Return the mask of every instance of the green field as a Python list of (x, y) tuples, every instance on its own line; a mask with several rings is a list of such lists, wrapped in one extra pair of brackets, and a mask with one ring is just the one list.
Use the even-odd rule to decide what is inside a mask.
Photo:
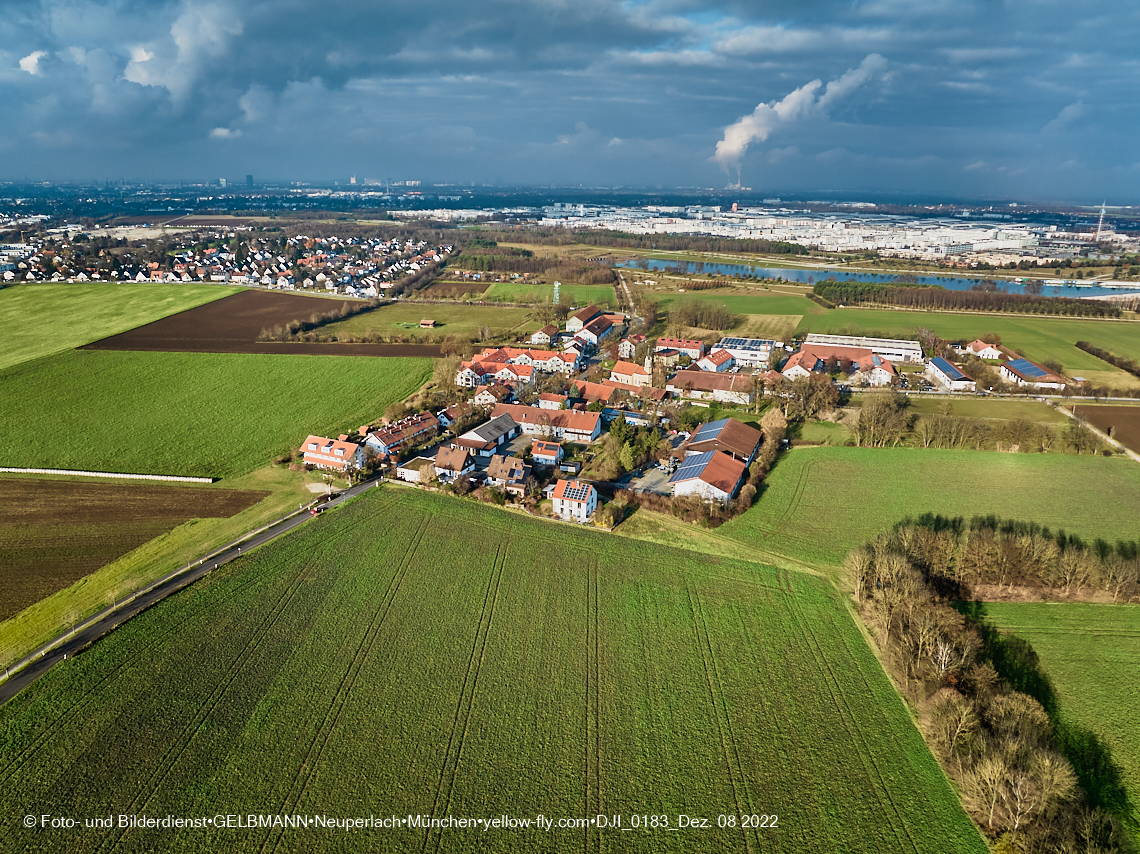
[(78, 283), (74, 284), (32, 284), (0, 288), (0, 325), (5, 330), (0, 345), (0, 370), (19, 363), (86, 344), (238, 292), (243, 288), (218, 285), (177, 285), (138, 283)]
[[(494, 283), (483, 295), (483, 299), (510, 302), (541, 303), (551, 301), (553, 296), (553, 286), (544, 284), (509, 283)], [(565, 305), (580, 306), (594, 304), (604, 307), (616, 307), (616, 295), (613, 287), (608, 285), (564, 285), (560, 287), (560, 303)]]
[[(710, 817), (712, 827), (704, 830), (388, 831), (252, 830), (219, 836), (216, 830), (27, 832), (9, 819), (8, 843), (70, 853), (123, 844), (139, 850), (314, 850), (330, 847), (375, 851), (578, 850), (714, 851), (984, 852), (980, 839), (834, 589), (821, 579), (536, 521), (474, 504), (391, 487), (376, 491), (223, 569), (136, 618), (0, 708), (0, 799), (13, 815), (199, 815), (265, 813), (352, 816), (576, 817), (654, 815)], [(778, 815), (777, 829), (719, 829), (718, 814)]]
[(1039, 657), (1040, 667), (1052, 684), (1061, 720), (1091, 730), (1107, 745), (1134, 807), (1140, 804), (1140, 685), (1134, 677), (1140, 667), (1140, 606), (1073, 603), (1055, 604), (994, 602), (985, 604), (988, 621), (1030, 643)]
[(310, 433), (335, 436), (381, 416), (389, 403), (412, 394), (430, 377), (432, 361), (419, 359), (122, 352), (112, 351), (70, 351), (27, 362), (0, 372), (0, 465), (221, 477), (238, 475), (267, 464), (275, 456), (300, 445)]
[(1031, 360), (1058, 359), (1068, 374), (1082, 375), (1084, 371), (1120, 373), (1099, 359), (1076, 348), (1075, 343), (1081, 339), (1128, 358), (1140, 358), (1140, 324), (1136, 323), (1039, 317), (980, 315), (901, 311), (874, 309), (842, 309), (806, 316), (797, 332), (836, 333), (858, 330), (866, 334), (877, 332), (892, 336), (908, 336), (917, 327), (928, 327), (947, 340), (971, 340), (988, 333), (1000, 334), (1003, 344)]
[[(920, 396), (909, 396), (908, 411), (917, 415), (930, 414), (937, 414), (948, 401), (951, 405), (951, 414), (955, 416), (984, 419), (1007, 420), (1022, 416), (1036, 422), (1054, 424), (1068, 424), (1069, 419), (1055, 409), (1039, 401), (998, 398), (957, 398), (951, 399)], [(853, 401), (856, 405), (860, 399), (856, 397)]]
[[(528, 320), (531, 309), (493, 306), (430, 304), (418, 305), (414, 302), (402, 302), (373, 310), (323, 327), (322, 333), (357, 336), (373, 334), (384, 336), (403, 335), (418, 338), (428, 337), (439, 338), (456, 334), (466, 337), (476, 337), (484, 326), (489, 327), (492, 336), (519, 334), (539, 329), (539, 323)], [(437, 325), (432, 329), (419, 329), (420, 319), (434, 319)]]
[(659, 294), (649, 291), (665, 307), (674, 302), (697, 299), (712, 302), (726, 307), (736, 315), (775, 315), (802, 316), (827, 313), (825, 309), (805, 297), (777, 292), (754, 291), (747, 293), (735, 293), (736, 289), (715, 293), (703, 292), (679, 293), (675, 291)]
[(764, 550), (821, 565), (839, 565), (847, 552), (904, 518), (930, 512), (963, 517), (993, 513), (1004, 517), (1035, 521), (1056, 530), (1062, 528), (1087, 538), (1134, 539), (1137, 535), (1137, 509), (1140, 505), (1140, 467), (1129, 459), (1051, 454), (1003, 454), (968, 451), (883, 448), (822, 447), (793, 449), (770, 473), (756, 507), (718, 529), (720, 534)]

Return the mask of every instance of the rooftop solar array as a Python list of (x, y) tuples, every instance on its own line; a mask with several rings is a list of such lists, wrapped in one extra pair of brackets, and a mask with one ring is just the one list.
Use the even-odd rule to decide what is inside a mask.
[(1013, 369), (1024, 375), (1039, 378), (1046, 376), (1046, 372), (1029, 361), (1025, 359), (1018, 359), (1008, 362), (1008, 366)]
[(727, 337), (720, 340), (715, 347), (727, 349), (754, 350), (770, 349), (774, 345), (774, 341), (762, 339), (754, 339), (734, 337)]
[(942, 357), (934, 357), (931, 361), (943, 374), (953, 381), (967, 380), (968, 378), (964, 375), (952, 364)]
[(729, 419), (725, 418), (702, 425), (692, 437), (690, 444), (695, 444), (716, 439), (727, 424)]
[(588, 498), (591, 487), (588, 485), (581, 485), (575, 486), (567, 485), (563, 491), (563, 499), (567, 500), (585, 502)]
[(705, 468), (712, 459), (715, 451), (709, 451), (687, 457), (669, 479), (668, 483), (675, 483), (699, 477)]

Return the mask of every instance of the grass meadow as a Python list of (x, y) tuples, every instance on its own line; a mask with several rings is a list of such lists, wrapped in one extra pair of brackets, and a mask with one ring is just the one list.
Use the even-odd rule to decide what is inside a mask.
[(178, 285), (139, 283), (90, 283), (60, 284), (42, 283), (12, 286), (0, 289), (0, 325), (5, 330), (0, 342), (0, 370), (22, 362), (70, 349), (239, 292), (242, 288), (217, 285)]
[[(553, 295), (553, 285), (548, 284), (510, 283), (493, 283), (483, 295), (483, 299), (510, 302), (540, 303), (552, 301)], [(609, 285), (583, 285), (563, 284), (560, 288), (559, 300), (561, 304), (582, 307), (593, 304), (603, 307), (616, 307), (616, 298), (614, 287)]]
[(1092, 731), (1108, 746), (1135, 812), (1140, 805), (1140, 685), (1134, 677), (1140, 668), (1140, 606), (1075, 603), (1019, 603), (997, 602), (984, 604), (988, 621), (1030, 644), (1039, 657), (1039, 665), (1054, 690), (1062, 726), (1073, 724)]
[(0, 465), (219, 477), (232, 477), (265, 465), (278, 455), (298, 447), (309, 433), (335, 436), (381, 416), (387, 404), (412, 394), (430, 377), (432, 361), (421, 359), (92, 351), (67, 351), (0, 371)]
[(848, 551), (904, 518), (930, 512), (963, 517), (993, 513), (1003, 517), (1035, 521), (1056, 530), (1062, 528), (1088, 539), (1134, 539), (1137, 535), (1137, 509), (1140, 505), (1140, 467), (1129, 459), (1053, 454), (1005, 454), (932, 449), (820, 447), (792, 449), (771, 472), (756, 506), (718, 529), (720, 535), (815, 565), (839, 565)]
[[(543, 522), (457, 500), (387, 486), (235, 562), (137, 617), (0, 708), (0, 799), (13, 815), (200, 815), (260, 813), (354, 815), (619, 817), (628, 829), (635, 814), (710, 818), (704, 830), (555, 829), (550, 832), (404, 829), (373, 831), (252, 829), (224, 837), (230, 850), (509, 851), (707, 851), (982, 852), (986, 849), (838, 595), (824, 579)], [(50, 833), (20, 828), (16, 822), (6, 840), (9, 846), (76, 853), (119, 846), (170, 851), (215, 851), (218, 831), (89, 829)], [(717, 815), (778, 815), (775, 829), (719, 828)]]
[[(492, 336), (520, 334), (538, 329), (541, 324), (528, 320), (531, 309), (495, 306), (431, 304), (418, 305), (413, 301), (388, 305), (323, 327), (321, 333), (359, 336), (373, 334), (388, 336), (403, 334), (410, 337), (439, 339), (449, 335), (457, 334), (467, 337), (476, 337), (484, 326), (489, 327)], [(437, 325), (432, 329), (419, 329), (420, 319), (434, 319)]]

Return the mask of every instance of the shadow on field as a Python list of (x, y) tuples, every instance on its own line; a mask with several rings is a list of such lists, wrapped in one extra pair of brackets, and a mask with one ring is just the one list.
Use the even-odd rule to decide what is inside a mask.
[(1045, 710), (1053, 726), (1057, 748), (1070, 762), (1090, 806), (1099, 807), (1121, 818), (1135, 831), (1140, 825), (1140, 818), (1123, 782), (1120, 767), (1113, 758), (1111, 749), (1096, 733), (1079, 723), (1067, 719), (1062, 710), (1055, 690), (1049, 678), (1040, 666), (1039, 657), (1027, 641), (988, 623), (985, 602), (958, 602), (955, 607), (977, 626), (982, 638), (984, 653), (1002, 678), (1015, 690), (1027, 694), (1037, 700)]

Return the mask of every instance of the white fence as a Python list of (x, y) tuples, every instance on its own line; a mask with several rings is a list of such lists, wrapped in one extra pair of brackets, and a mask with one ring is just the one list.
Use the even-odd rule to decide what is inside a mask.
[(105, 478), (145, 480), (179, 482), (213, 483), (216, 478), (200, 477), (121, 473), (53, 469), (0, 467), (0, 473), (36, 474), (66, 475)]

